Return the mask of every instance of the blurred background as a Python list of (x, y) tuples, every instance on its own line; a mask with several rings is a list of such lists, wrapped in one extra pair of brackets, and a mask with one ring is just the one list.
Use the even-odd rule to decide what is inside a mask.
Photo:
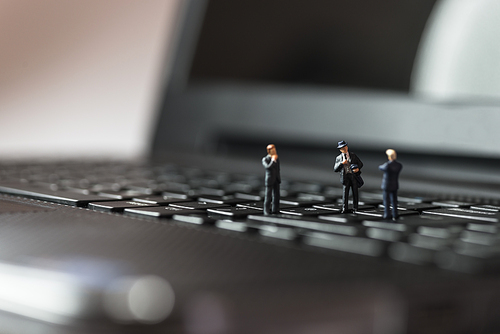
[[(253, 0), (249, 1), (213, 0), (207, 7), (207, 22), (216, 23), (203, 28), (199, 46), (195, 53), (189, 80), (234, 79), (233, 75), (249, 81), (309, 84), (324, 87), (340, 86), (408, 94), (418, 99), (440, 104), (485, 103), (489, 105), (484, 114), (492, 117), (496, 114), (500, 91), (500, 40), (495, 35), (500, 29), (500, 0), (401, 0), (343, 2), (290, 0), (287, 4), (310, 9), (291, 13), (280, 1)], [(184, 0), (150, 0), (143, 2), (127, 0), (83, 1), (45, 0), (0, 0), (0, 159), (30, 157), (105, 157), (127, 158), (140, 157), (146, 153), (156, 124), (156, 109), (164, 78), (169, 72), (169, 55), (175, 47), (174, 34)], [(278, 38), (267, 33), (266, 26), (289, 27), (293, 27)], [(485, 154), (500, 154), (495, 144), (484, 141)], [(320, 19), (306, 15), (315, 12), (323, 15)], [(209, 36), (223, 36), (215, 43)], [(248, 20), (247, 24), (234, 24), (241, 19)], [(470, 140), (460, 137), (466, 146)]]
[(148, 145), (152, 118), (164, 73), (165, 57), (175, 22), (179, 0), (153, 0), (143, 1), (121, 0), (94, 0), (76, 1), (54, 0), (0, 0), (0, 158), (39, 157), (110, 156), (128, 158), (142, 155)]

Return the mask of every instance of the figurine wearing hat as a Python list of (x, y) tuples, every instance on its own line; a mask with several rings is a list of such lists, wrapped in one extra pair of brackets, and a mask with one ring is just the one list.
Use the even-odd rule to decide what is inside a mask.
[(359, 200), (358, 195), (358, 188), (362, 186), (363, 182), (360, 175), (361, 173), (360, 169), (364, 166), (362, 162), (355, 153), (349, 151), (346, 141), (339, 141), (337, 147), (340, 151), (342, 153), (335, 158), (334, 171), (340, 173), (340, 181), (343, 186), (343, 200), (342, 213), (348, 213), (348, 201), (350, 189), (352, 189), (353, 201), (353, 206), (354, 212), (358, 210), (358, 204)]

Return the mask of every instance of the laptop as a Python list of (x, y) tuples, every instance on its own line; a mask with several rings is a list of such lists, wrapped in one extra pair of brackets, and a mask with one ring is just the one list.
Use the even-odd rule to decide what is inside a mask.
[[(433, 82), (434, 42), (447, 31), (438, 20), (455, 8), (452, 1), (374, 2), (253, 0), (249, 1), (183, 1), (173, 48), (167, 66), (150, 159), (127, 163), (112, 161), (9, 162), (2, 165), (0, 217), (0, 328), (1, 332), (94, 333), (485, 333), (499, 331), (498, 231), (500, 203), (496, 122), (500, 108), (494, 92), (478, 93), (455, 80)], [(364, 184), (359, 190), (359, 206), (355, 212), (341, 212), (342, 186), (333, 167), (342, 140), (361, 159)], [(403, 169), (400, 175), (398, 220), (384, 220), (380, 166), (387, 161), (386, 148), (395, 149)], [(279, 155), (281, 174), (279, 213), (263, 214), (265, 168), (261, 165), (269, 144), (274, 144)]]

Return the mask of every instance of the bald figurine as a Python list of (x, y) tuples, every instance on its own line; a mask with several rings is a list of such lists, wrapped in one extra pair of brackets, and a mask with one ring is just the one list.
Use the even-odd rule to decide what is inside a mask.
[[(396, 151), (392, 149), (387, 149), (386, 153), (388, 161), (382, 165), (379, 166), (379, 169), (384, 172), (381, 187), (383, 191), (384, 219), (398, 220), (398, 213), (397, 208), (398, 204), (397, 193), (399, 186), (398, 178), (399, 174), (402, 169), (402, 164), (396, 161), (397, 155)], [(392, 214), (390, 209), (392, 205)]]
[(280, 211), (279, 207), (280, 201), (280, 185), (281, 181), (280, 174), (280, 168), (279, 161), (276, 149), (272, 143), (267, 146), (267, 155), (262, 159), (262, 163), (266, 170), (265, 179), (265, 188), (264, 211), (264, 215), (274, 214), (278, 214)]

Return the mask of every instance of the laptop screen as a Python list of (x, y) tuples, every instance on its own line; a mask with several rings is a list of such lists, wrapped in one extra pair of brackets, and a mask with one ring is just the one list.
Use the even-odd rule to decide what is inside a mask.
[(427, 94), (425, 83), (437, 72), (421, 72), (428, 69), (431, 40), (443, 30), (439, 23), (442, 17), (448, 17), (452, 8), (446, 8), (447, 1), (424, 0), (420, 1), (386, 1), (382, 4), (367, 0), (354, 1), (318, 0), (309, 1), (249, 0), (233, 1), (213, 0), (208, 2), (192, 1), (192, 7), (198, 7), (196, 22), (186, 20), (186, 28), (191, 34), (190, 43), (186, 43), (186, 34), (181, 35), (178, 51), (193, 62), (186, 63), (187, 83), (179, 93), (167, 95), (165, 107), (167, 113), (162, 116), (156, 140), (156, 149), (169, 145), (190, 150), (217, 150), (231, 142), (266, 143), (272, 141), (281, 143), (323, 147), (333, 147), (337, 141), (343, 139), (363, 149), (380, 150), (390, 147), (402, 152), (494, 158), (500, 158), (500, 147), (495, 144), (500, 138), (495, 126), (500, 121), (499, 104), (495, 96), (485, 99), (479, 94), (456, 94), (450, 89), (443, 95)]
[(344, 1), (320, 0), (310, 1), (245, 0), (241, 1), (209, 1), (190, 75), (190, 79), (249, 81), (288, 84), (334, 86), (388, 90), (408, 92), (413, 65), (422, 32), (436, 0), (406, 1), (389, 0), (382, 3), (371, 1)]

